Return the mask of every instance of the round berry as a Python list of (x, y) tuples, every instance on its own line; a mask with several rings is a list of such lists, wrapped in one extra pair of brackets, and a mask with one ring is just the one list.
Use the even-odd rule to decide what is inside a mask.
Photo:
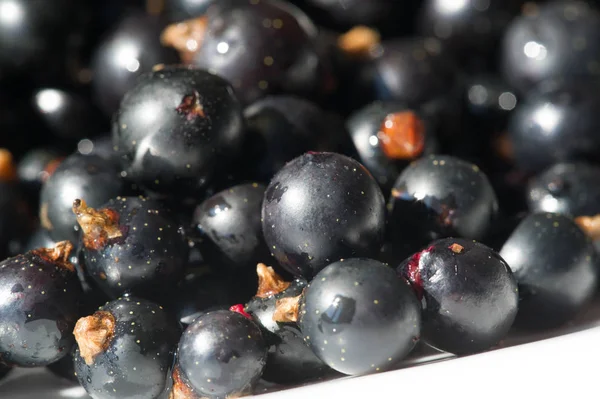
[(396, 276), (394, 270), (374, 260), (353, 258), (333, 263), (317, 274), (304, 293), (299, 310), (299, 324), (305, 341), (320, 358), (330, 367), (345, 374), (355, 375), (381, 371), (392, 368), (410, 352), (419, 338), (421, 320), (419, 303), (407, 282), (403, 279)]
[(327, 265), (340, 259), (361, 256), (369, 256), (377, 253), (383, 240), (385, 223), (385, 205), (383, 196), (376, 182), (364, 166), (352, 159), (336, 153), (307, 153), (291, 161), (274, 177), (266, 190), (262, 208), (263, 230), (268, 247), (281, 265), (295, 275), (310, 278)]
[(242, 143), (243, 131), (242, 109), (229, 84), (221, 78), (202, 70), (172, 66), (139, 77), (135, 87), (126, 94), (115, 117), (114, 130), (115, 142), (122, 157), (122, 165), (128, 178), (152, 191), (167, 193), (181, 193), (188, 195), (203, 190), (216, 171), (236, 155)]

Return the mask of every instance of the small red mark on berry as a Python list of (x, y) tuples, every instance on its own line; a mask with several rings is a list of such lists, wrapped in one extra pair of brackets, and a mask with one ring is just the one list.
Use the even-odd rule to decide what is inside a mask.
[(175, 110), (180, 114), (184, 114), (189, 122), (199, 116), (203, 118), (206, 117), (203, 106), (200, 101), (200, 94), (195, 89), (192, 94), (184, 96), (180, 105)]
[(235, 312), (240, 314), (248, 319), (252, 319), (252, 316), (246, 312), (243, 304), (238, 304), (231, 306), (229, 309), (230, 311)]
[(419, 300), (423, 298), (423, 284), (420, 271), (419, 265), (422, 255), (426, 254), (432, 251), (434, 247), (430, 245), (430, 247), (420, 252), (414, 254), (410, 259), (406, 268), (404, 272), (406, 278), (407, 278), (416, 294)]

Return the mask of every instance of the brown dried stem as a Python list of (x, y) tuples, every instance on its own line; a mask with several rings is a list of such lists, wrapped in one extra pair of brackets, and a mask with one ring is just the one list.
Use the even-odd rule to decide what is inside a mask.
[(59, 267), (63, 268), (71, 272), (75, 272), (75, 267), (69, 260), (70, 255), (73, 249), (73, 244), (69, 241), (62, 241), (55, 244), (54, 247), (48, 248), (38, 248), (30, 251), (35, 255), (41, 258), (50, 263), (54, 264)]
[(111, 342), (113, 337), (116, 324), (116, 320), (110, 312), (104, 311), (96, 311), (93, 315), (81, 318), (77, 322), (74, 331), (75, 338), (79, 347), (80, 354), (87, 365), (92, 365), (96, 357), (107, 349)]
[(293, 297), (283, 298), (276, 301), (276, 308), (272, 318), (273, 321), (285, 323), (293, 322), (297, 322), (298, 318), (300, 301), (302, 295), (297, 295), (299, 296)]
[(84, 200), (76, 199), (73, 203), (72, 209), (83, 232), (83, 242), (85, 247), (89, 249), (99, 249), (105, 246), (110, 240), (122, 237), (123, 235), (118, 223), (119, 218), (117, 213), (110, 209), (100, 209), (98, 210), (88, 207)]
[(282, 292), (290, 286), (290, 282), (284, 281), (282, 277), (277, 274), (272, 267), (269, 267), (262, 263), (257, 264), (258, 286), (256, 297), (265, 298)]

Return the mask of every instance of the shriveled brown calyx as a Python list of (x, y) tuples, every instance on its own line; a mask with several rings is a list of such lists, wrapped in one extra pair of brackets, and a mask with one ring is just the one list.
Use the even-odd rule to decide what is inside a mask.
[(284, 281), (282, 277), (277, 274), (272, 267), (269, 267), (262, 263), (257, 264), (258, 286), (256, 297), (265, 298), (282, 292), (289, 287), (291, 283)]
[(425, 130), (423, 121), (412, 111), (404, 111), (387, 115), (381, 125), (377, 136), (381, 144), (382, 150), (386, 156), (391, 159), (404, 160), (411, 160), (421, 155), (425, 146)]
[(585, 233), (588, 237), (594, 240), (600, 239), (600, 214), (592, 216), (584, 216), (576, 217), (575, 221), (578, 225)]
[(185, 382), (182, 378), (181, 373), (179, 366), (176, 366), (173, 371), (172, 375), (173, 381), (173, 386), (169, 395), (169, 399), (202, 399), (197, 395), (193, 391)]
[(17, 178), (17, 172), (13, 157), (11, 152), (4, 148), (0, 148), (0, 182), (4, 182), (15, 181)]
[(120, 228), (119, 223), (119, 216), (116, 211), (109, 209), (101, 209), (97, 210), (93, 208), (88, 207), (84, 200), (76, 199), (73, 203), (72, 209), (83, 232), (83, 243), (86, 248), (96, 250), (100, 249), (107, 245), (110, 240), (116, 239), (122, 237), (123, 233)]
[(302, 294), (295, 297), (282, 298), (276, 301), (276, 305), (275, 310), (272, 317), (273, 321), (285, 323), (297, 322), (298, 318), (300, 302)]
[(163, 31), (160, 39), (162, 44), (167, 47), (171, 47), (178, 51), (181, 59), (183, 63), (187, 64), (191, 63), (196, 53), (202, 44), (206, 32), (208, 21), (206, 16), (199, 17), (169, 25)]
[(113, 338), (116, 325), (116, 321), (114, 317), (110, 312), (104, 311), (96, 311), (93, 315), (81, 318), (77, 322), (73, 333), (79, 348), (80, 354), (87, 365), (92, 365), (96, 357), (105, 351), (109, 346)]
[(366, 26), (359, 25), (338, 37), (337, 44), (338, 48), (348, 56), (354, 58), (368, 58), (369, 55), (376, 46), (380, 44), (381, 40), (380, 34), (375, 30)]
[(69, 260), (70, 255), (73, 249), (73, 244), (69, 241), (62, 241), (55, 244), (54, 247), (48, 248), (38, 248), (31, 251), (32, 254), (41, 258), (47, 262), (56, 265), (56, 266), (67, 270), (71, 272), (75, 272), (75, 267)]

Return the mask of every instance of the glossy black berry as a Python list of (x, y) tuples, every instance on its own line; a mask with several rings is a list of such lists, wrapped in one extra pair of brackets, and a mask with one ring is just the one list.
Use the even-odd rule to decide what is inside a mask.
[(460, 61), (470, 67), (489, 68), (494, 60), (504, 29), (519, 12), (524, 0), (499, 0), (485, 1), (469, 0), (463, 1), (425, 0), (422, 6), (419, 21), (418, 33), (424, 36), (430, 36), (439, 39), (457, 55), (461, 57)]
[(456, 238), (445, 238), (434, 242), (426, 249), (410, 257), (397, 268), (397, 273), (409, 280), (422, 303), (423, 309), (423, 319), (422, 338), (430, 345), (438, 349), (456, 354), (471, 354), (485, 350), (497, 344), (509, 331), (517, 314), (519, 294), (516, 281), (508, 265), (497, 252), (486, 246), (471, 240)]
[(65, 67), (67, 43), (70, 35), (77, 28), (76, 13), (76, 3), (70, 0), (56, 0), (50, 8), (45, 0), (0, 0), (0, 51), (0, 69), (4, 73), (14, 73), (35, 72), (37, 77), (46, 75), (49, 70), (56, 71)]
[(202, 70), (173, 66), (144, 75), (137, 80), (136, 86), (125, 95), (115, 119), (114, 127), (115, 143), (122, 156), (122, 165), (128, 178), (153, 191), (172, 194), (178, 192), (190, 195), (204, 188), (216, 171), (234, 157), (240, 149), (243, 136), (242, 109), (229, 84), (217, 76)]
[(600, 80), (576, 80), (566, 81), (561, 79), (546, 81), (527, 94), (519, 105), (511, 115), (509, 120), (508, 131), (515, 162), (518, 167), (529, 172), (538, 172), (558, 162), (585, 160), (595, 161), (600, 151), (600, 141), (596, 133), (600, 127), (600, 122), (597, 117), (597, 111), (600, 106)]
[(408, 240), (423, 245), (434, 239), (457, 235), (474, 239), (482, 238), (490, 226), (498, 210), (496, 195), (485, 174), (475, 165), (450, 156), (440, 155), (431, 155), (410, 164), (399, 176), (392, 190), (389, 204), (391, 232), (394, 240)]
[(528, 199), (529, 209), (533, 212), (547, 212), (565, 214), (573, 217), (580, 216), (592, 216), (600, 213), (600, 189), (597, 184), (600, 180), (600, 168), (594, 165), (585, 163), (560, 163), (551, 167), (530, 181), (528, 188)]
[(69, 354), (62, 358), (58, 361), (51, 364), (47, 366), (47, 369), (57, 376), (61, 378), (69, 380), (73, 382), (79, 382), (75, 372), (73, 356), (75, 349), (72, 349), (73, 354)]
[(0, 331), (0, 363), (24, 367), (41, 367), (57, 361), (68, 354), (74, 342), (72, 333), (78, 314), (78, 306), (82, 293), (74, 267), (68, 260), (73, 247), (69, 242), (64, 241), (51, 248), (40, 248), (6, 260), (0, 263), (0, 289), (3, 299), (0, 309), (1, 326)]
[(215, 267), (223, 267), (241, 270), (250, 268), (253, 270), (257, 263), (270, 261), (270, 254), (263, 237), (261, 221), (261, 207), (266, 187), (255, 183), (251, 183), (232, 187), (216, 194), (199, 205), (194, 212), (192, 223), (198, 235), (198, 246), (204, 260)]
[(57, 137), (63, 139), (78, 139), (97, 135), (108, 128), (108, 123), (98, 109), (94, 107), (89, 98), (81, 93), (58, 88), (47, 87), (36, 90), (33, 94), (32, 99), (33, 107), (47, 128)]
[(98, 209), (89, 208), (83, 199), (78, 199), (73, 202), (72, 209), (82, 230), (82, 261), (87, 272), (110, 297), (115, 298), (125, 293), (151, 298), (174, 290), (184, 274), (184, 269), (187, 263), (189, 247), (183, 237), (173, 213), (160, 202), (142, 197), (117, 197)]
[(385, 224), (385, 205), (383, 196), (376, 182), (364, 166), (352, 159), (336, 153), (307, 153), (291, 161), (274, 177), (266, 190), (262, 210), (262, 222), (264, 235), (269, 248), (281, 266), (296, 276), (312, 277), (328, 264), (343, 258), (372, 255), (377, 253), (383, 240)]
[(178, 346), (178, 363), (181, 374), (181, 378), (197, 396), (219, 399), (248, 393), (259, 379), (264, 368), (267, 356), (267, 345), (258, 326), (252, 321), (240, 314), (229, 310), (220, 310), (206, 313), (197, 318), (184, 332)]
[(371, 259), (354, 258), (333, 263), (317, 274), (304, 293), (299, 310), (299, 325), (306, 342), (317, 355), (330, 367), (345, 374), (356, 375), (386, 370), (392, 368), (410, 352), (419, 338), (421, 323), (420, 306), (408, 283), (403, 279), (396, 276), (393, 269)]
[(351, 146), (342, 119), (331, 113), (325, 111), (315, 104), (299, 97), (284, 95), (275, 95), (260, 99), (245, 109), (244, 114), (248, 131), (247, 144), (244, 148), (243, 155), (245, 162), (239, 167), (248, 168), (247, 164), (256, 164), (254, 175), (258, 180), (267, 182), (290, 160), (308, 151), (326, 151), (343, 152)]
[(357, 111), (348, 118), (347, 126), (359, 156), (360, 161), (373, 175), (385, 192), (389, 191), (403, 168), (411, 161), (435, 150), (437, 146), (435, 135), (435, 127), (431, 120), (425, 117), (418, 111), (396, 102), (375, 102)]
[(62, 153), (56, 150), (44, 148), (37, 148), (29, 151), (20, 159), (17, 165), (17, 172), (19, 183), (27, 193), (38, 199), (42, 185), (56, 169), (64, 157)]
[(248, 298), (243, 289), (239, 289), (239, 282), (231, 278), (220, 273), (216, 273), (207, 266), (202, 266), (189, 271), (185, 276), (175, 290), (174, 294), (168, 299), (167, 304), (169, 309), (177, 318), (182, 325), (187, 327), (200, 315), (209, 311), (229, 309), (232, 304), (243, 302)]
[(162, 46), (159, 39), (162, 30), (166, 25), (165, 21), (156, 17), (137, 14), (127, 17), (119, 22), (96, 49), (93, 56), (92, 65), (93, 76), (92, 85), (96, 100), (107, 115), (112, 115), (118, 108), (121, 100), (125, 93), (134, 87), (138, 77), (144, 73), (151, 71), (153, 67), (159, 64), (176, 64), (179, 60), (176, 52), (169, 48)]
[(282, 384), (298, 384), (326, 377), (335, 373), (305, 344), (303, 335), (296, 323), (290, 320), (276, 321), (283, 316), (297, 305), (297, 298), (306, 287), (307, 283), (304, 279), (295, 279), (288, 283), (275, 273), (273, 269), (262, 264), (258, 266), (259, 288), (256, 295), (245, 305), (244, 310), (252, 316), (254, 321), (262, 327), (264, 336), (269, 346), (267, 362), (262, 378), (267, 381)]
[(79, 319), (74, 332), (78, 345), (74, 357), (75, 370), (80, 383), (92, 398), (98, 399), (157, 398), (165, 389), (180, 333), (179, 325), (160, 305), (133, 296), (109, 302), (92, 315)]
[(387, 101), (395, 100), (415, 106), (436, 99), (440, 96), (446, 95), (455, 85), (455, 67), (451, 58), (447, 55), (441, 42), (433, 38), (411, 38), (409, 39), (396, 39), (382, 42), (374, 58), (368, 65), (363, 74), (363, 79), (362, 83), (368, 91), (362, 93), (363, 97), (366, 93), (372, 93), (375, 99)]
[(39, 218), (42, 226), (50, 232), (50, 236), (57, 241), (67, 239), (73, 242), (78, 242), (77, 221), (71, 209), (74, 200), (78, 198), (85, 198), (90, 206), (100, 206), (110, 199), (127, 192), (126, 184), (119, 175), (119, 171), (117, 166), (97, 156), (83, 156), (79, 154), (73, 154), (61, 162), (54, 172), (43, 184), (40, 196)]
[(580, 76), (600, 76), (599, 44), (596, 39), (600, 34), (600, 13), (586, 2), (561, 0), (538, 5), (534, 3), (524, 9), (523, 15), (514, 19), (505, 32), (502, 47), (501, 70), (508, 82), (518, 91), (525, 91), (541, 81), (550, 78)]
[(593, 298), (597, 285), (599, 272), (597, 256), (588, 238), (575, 222), (566, 216), (549, 213), (535, 213), (523, 220), (509, 238), (500, 251), (501, 256), (508, 262), (518, 282), (520, 299), (517, 325), (532, 328), (545, 328), (558, 326), (568, 321)]
[(321, 66), (314, 42), (317, 32), (315, 27), (305, 14), (289, 2), (263, 0), (259, 2), (248, 0), (230, 0), (216, 2), (208, 9), (206, 31), (197, 51), (193, 57), (191, 64), (216, 73), (231, 82), (242, 102), (248, 104), (270, 93), (290, 92), (303, 93), (310, 93), (321, 89)]

